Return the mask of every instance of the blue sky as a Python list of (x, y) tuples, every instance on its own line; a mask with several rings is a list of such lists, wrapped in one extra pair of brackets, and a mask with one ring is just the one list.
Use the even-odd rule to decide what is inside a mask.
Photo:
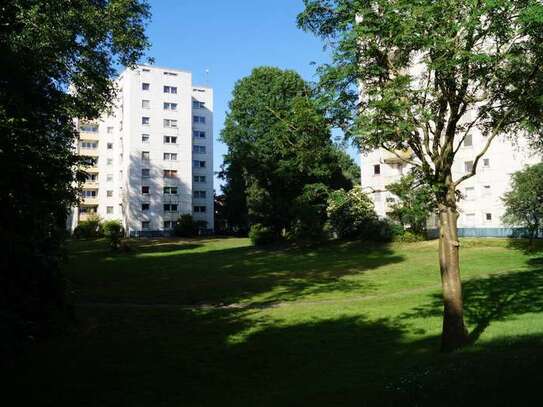
[[(156, 65), (188, 70), (193, 73), (194, 84), (206, 84), (214, 88), (214, 168), (216, 172), (222, 163), (222, 157), (227, 148), (217, 140), (224, 121), (225, 114), (232, 90), (237, 80), (249, 74), (254, 67), (267, 65), (297, 70), (306, 80), (315, 80), (315, 66), (311, 65), (312, 61), (319, 63), (327, 61), (327, 56), (319, 39), (298, 29), (296, 25), (296, 16), (303, 8), (303, 0), (151, 0), (152, 20), (148, 27), (148, 35), (152, 44), (148, 54), (155, 59)], [(219, 193), (219, 182), (215, 179), (215, 188)], [(209, 75), (205, 74), (205, 69), (209, 69)]]

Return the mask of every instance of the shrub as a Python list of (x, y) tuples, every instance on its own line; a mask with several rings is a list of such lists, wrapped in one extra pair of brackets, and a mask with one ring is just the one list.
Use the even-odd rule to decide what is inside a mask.
[(124, 235), (124, 230), (120, 221), (116, 220), (112, 220), (110, 221), (104, 222), (102, 226), (104, 235), (109, 241), (111, 248), (115, 250), (119, 249), (121, 246), (121, 240)]
[(378, 218), (374, 210), (374, 206), (371, 200), (362, 190), (360, 186), (358, 186), (349, 191), (346, 191), (342, 189), (332, 192), (328, 200), (327, 213), (332, 231), (340, 238), (360, 238), (372, 240), (376, 231), (380, 232), (379, 228), (385, 226)]
[(279, 238), (278, 234), (273, 231), (272, 229), (261, 224), (255, 224), (251, 226), (249, 233), (249, 237), (254, 246), (259, 246), (266, 245), (274, 242), (278, 240)]
[(192, 215), (188, 214), (185, 214), (180, 216), (174, 228), (174, 235), (180, 237), (192, 237), (198, 234), (198, 223), (194, 221)]
[(326, 220), (326, 204), (329, 194), (329, 188), (323, 184), (309, 184), (304, 187), (303, 193), (294, 200), (292, 211), (294, 220), (290, 226), (287, 235), (288, 240), (315, 241), (322, 240), (325, 238), (324, 227)]
[(101, 218), (95, 214), (91, 214), (86, 220), (80, 221), (78, 225), (74, 230), (73, 237), (77, 239), (79, 238), (94, 239), (102, 236), (103, 232), (101, 222)]

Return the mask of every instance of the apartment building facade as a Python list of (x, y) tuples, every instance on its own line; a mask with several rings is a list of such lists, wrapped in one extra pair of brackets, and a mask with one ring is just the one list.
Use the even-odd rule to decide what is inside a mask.
[(181, 214), (192, 214), (194, 219), (206, 222), (206, 231), (212, 231), (214, 222), (213, 197), (213, 93), (212, 88), (192, 85), (192, 73), (181, 70), (142, 65), (124, 71), (117, 80), (118, 98), (111, 111), (95, 122), (78, 121), (79, 138), (76, 150), (89, 161), (85, 171), (89, 174), (83, 186), (80, 206), (74, 209), (71, 221), (72, 229), (94, 212), (105, 220), (120, 219), (129, 235), (169, 234)]
[[(492, 236), (499, 237), (512, 235), (514, 227), (504, 224), (502, 219), (505, 209), (501, 198), (510, 188), (511, 175), (515, 172), (542, 161), (541, 155), (531, 150), (525, 140), (503, 135), (494, 139), (489, 149), (479, 162), (477, 174), (460, 185), (460, 191), (463, 197), (458, 203), (459, 211), (458, 227), (460, 236)], [(361, 154), (361, 179), (363, 190), (371, 196), (378, 216), (385, 217), (397, 198), (387, 190), (387, 185), (397, 181), (411, 170), (409, 166), (396, 155), (385, 150), (381, 149)], [(487, 139), (479, 132), (473, 131), (464, 141), (457, 154), (453, 169), (453, 178), (457, 179), (471, 170), (475, 157), (482, 149)], [(438, 225), (437, 217), (433, 216), (428, 221), (429, 234), (436, 237)]]

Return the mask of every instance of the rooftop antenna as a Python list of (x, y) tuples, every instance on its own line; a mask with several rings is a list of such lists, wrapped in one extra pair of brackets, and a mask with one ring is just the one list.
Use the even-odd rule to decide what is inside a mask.
[(206, 87), (208, 84), (209, 74), (209, 70), (207, 67), (204, 72), (205, 72), (205, 83)]

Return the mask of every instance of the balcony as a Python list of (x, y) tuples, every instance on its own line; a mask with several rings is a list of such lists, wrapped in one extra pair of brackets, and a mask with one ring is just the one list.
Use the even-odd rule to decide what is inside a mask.
[(99, 136), (97, 132), (82, 132), (80, 131), (79, 135), (79, 139), (85, 141), (96, 141), (98, 137)]
[(383, 152), (383, 159), (384, 163), (389, 164), (404, 164), (405, 160), (409, 160), (413, 157), (413, 153), (412, 150), (408, 149), (406, 150), (397, 150), (393, 153), (386, 151)]
[(97, 206), (98, 204), (98, 197), (83, 197), (81, 201), (81, 205)]

